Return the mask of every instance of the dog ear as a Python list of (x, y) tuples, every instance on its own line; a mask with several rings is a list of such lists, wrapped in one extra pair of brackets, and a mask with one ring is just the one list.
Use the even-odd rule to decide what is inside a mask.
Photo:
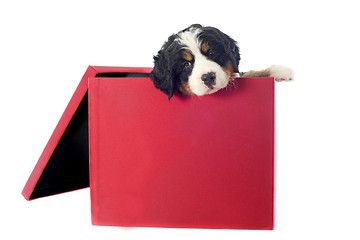
[(234, 68), (234, 72), (239, 73), (239, 65), (241, 57), (240, 56), (240, 52), (239, 48), (237, 44), (234, 40), (231, 39), (231, 60)]
[(226, 53), (230, 56), (230, 60), (234, 68), (234, 72), (239, 73), (239, 63), (241, 58), (240, 57), (240, 51), (236, 41), (234, 40), (230, 37), (228, 35), (224, 34), (227, 41)]
[(174, 55), (174, 44), (175, 34), (169, 37), (167, 42), (163, 45), (161, 49), (158, 53), (158, 55), (154, 56), (154, 67), (151, 73), (150, 72), (150, 77), (153, 82), (155, 87), (159, 89), (167, 95), (169, 99), (169, 101), (172, 96), (176, 88), (175, 78), (172, 63), (173, 60), (171, 59)]

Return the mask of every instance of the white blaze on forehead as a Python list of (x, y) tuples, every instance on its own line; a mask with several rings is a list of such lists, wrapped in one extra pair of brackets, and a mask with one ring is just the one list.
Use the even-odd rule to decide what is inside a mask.
[(200, 50), (200, 46), (201, 42), (199, 42), (198, 36), (201, 31), (201, 29), (197, 28), (190, 28), (188, 31), (182, 32), (178, 34), (179, 36), (178, 42), (185, 47), (182, 48), (190, 50), (195, 55), (196, 52), (199, 52), (201, 55)]
[[(200, 96), (206, 94), (214, 93), (220, 89), (226, 87), (229, 81), (229, 77), (223, 70), (221, 66), (217, 63), (208, 59), (208, 58), (201, 53), (201, 43), (198, 37), (199, 33), (201, 33), (201, 29), (195, 28), (190, 28), (189, 31), (182, 32), (178, 34), (179, 38), (177, 40), (182, 46), (183, 44), (183, 49), (189, 50), (194, 56), (194, 60), (192, 72), (188, 79), (188, 83), (191, 90), (194, 94)], [(210, 72), (214, 72), (216, 76), (216, 83), (213, 89), (209, 89), (204, 83), (201, 79), (202, 75)]]

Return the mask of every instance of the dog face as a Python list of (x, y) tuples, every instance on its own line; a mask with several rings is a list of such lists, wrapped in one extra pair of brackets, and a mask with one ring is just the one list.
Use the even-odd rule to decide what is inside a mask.
[(212, 27), (204, 27), (197, 24), (189, 27), (180, 32), (169, 37), (156, 56), (154, 56), (154, 68), (150, 75), (155, 87), (167, 94), (169, 99), (173, 96), (174, 91), (177, 90), (186, 95), (195, 95), (200, 96), (213, 93), (227, 86), (229, 82), (237, 75), (240, 58), (239, 49), (235, 41), (228, 36), (217, 29)]

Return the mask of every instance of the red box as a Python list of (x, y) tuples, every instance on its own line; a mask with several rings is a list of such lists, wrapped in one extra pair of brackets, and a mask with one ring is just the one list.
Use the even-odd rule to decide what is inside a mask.
[(77, 189), (90, 186), (91, 194), (92, 224), (96, 225), (156, 227), (215, 228), (240, 229), (273, 229), (274, 212), (274, 78), (237, 78), (233, 85), (214, 94), (201, 97), (187, 97), (177, 94), (169, 101), (166, 95), (155, 89), (148, 76), (149, 68), (89, 67), (81, 81), (32, 173), (23, 191), (23, 195), (28, 200)]

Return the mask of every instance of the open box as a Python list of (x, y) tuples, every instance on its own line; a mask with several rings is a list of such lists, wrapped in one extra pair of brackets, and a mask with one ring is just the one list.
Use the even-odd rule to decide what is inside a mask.
[(150, 68), (98, 67), (89, 66), (47, 144), (25, 186), (22, 195), (29, 200), (83, 188), (90, 186), (91, 198), (92, 224), (98, 225), (141, 227), (225, 228), (230, 229), (273, 229), (274, 220), (274, 78), (239, 78), (228, 88), (211, 95), (199, 97), (187, 97), (177, 94), (169, 101), (166, 95), (155, 89), (149, 78)]

